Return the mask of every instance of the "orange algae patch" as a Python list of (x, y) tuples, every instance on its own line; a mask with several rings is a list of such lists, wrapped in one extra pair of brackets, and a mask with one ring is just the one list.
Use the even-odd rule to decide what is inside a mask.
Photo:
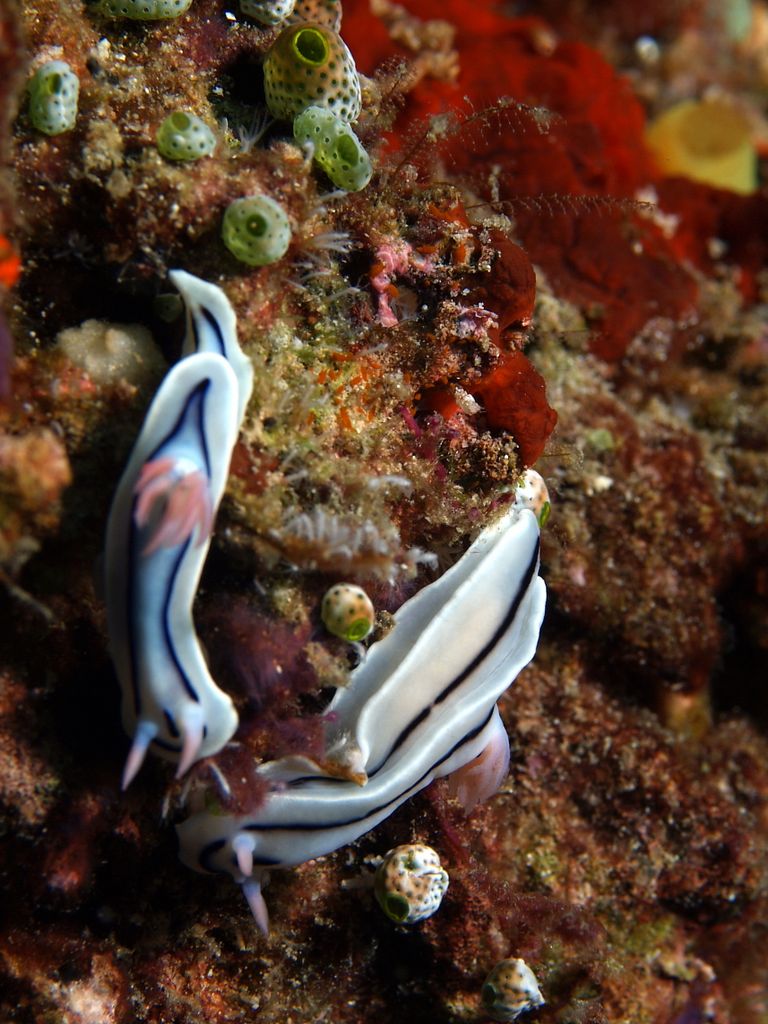
[(677, 261), (669, 242), (661, 237), (653, 224), (636, 225), (635, 220), (621, 216), (569, 213), (537, 219), (527, 214), (523, 230), (528, 250), (543, 269), (557, 294), (581, 306), (585, 310), (591, 329), (589, 343), (592, 353), (609, 362), (620, 362), (632, 340), (652, 318), (665, 317), (675, 321), (685, 320), (696, 307), (698, 287), (691, 273)]
[[(555, 113), (542, 133), (535, 116), (508, 105), (497, 118), (474, 128), (471, 121), (440, 142), (441, 151), (452, 168), (478, 181), (478, 167), (498, 166), (498, 197), (514, 214), (517, 237), (534, 263), (543, 270), (559, 296), (581, 307), (591, 325), (590, 348), (606, 361), (617, 362), (649, 320), (658, 317), (684, 322), (699, 299), (694, 277), (681, 264), (679, 248), (652, 221), (635, 213), (631, 205), (638, 190), (659, 181), (658, 171), (645, 142), (645, 114), (630, 85), (593, 48), (578, 42), (560, 42), (541, 18), (504, 18), (487, 1), (469, 6), (459, 0), (424, 0), (418, 10), (419, 18), (441, 18), (457, 26), (456, 43), (460, 56), (460, 75), (455, 83), (431, 82), (420, 84), (409, 97), (405, 116), (411, 123), (451, 108), (466, 119), (466, 95), (476, 111), (505, 97)], [(380, 60), (387, 56), (377, 33), (350, 42)], [(487, 307), (501, 312), (490, 299)], [(354, 20), (346, 32), (355, 34)]]
[[(634, 338), (653, 317), (684, 320), (697, 300), (697, 288), (691, 275), (680, 264), (670, 245), (653, 222), (643, 221), (628, 208), (580, 205), (579, 197), (604, 197), (610, 201), (633, 198), (637, 189), (655, 179), (653, 164), (644, 144), (644, 111), (629, 87), (599, 55), (580, 43), (562, 43), (548, 56), (536, 52), (526, 38), (525, 26), (519, 25), (505, 34), (505, 45), (515, 53), (504, 61), (492, 87), (530, 104), (544, 106), (564, 116), (543, 135), (533, 131), (506, 131), (488, 140), (477, 156), (500, 166), (499, 195), (514, 208), (518, 236), (532, 261), (543, 270), (559, 295), (584, 309), (594, 325), (589, 344), (593, 352), (608, 361), (619, 361)], [(483, 102), (493, 101), (485, 78), (465, 84), (470, 91), (478, 84)], [(518, 205), (518, 197), (537, 197), (533, 201)]]
[[(336, 413), (339, 426), (344, 431), (353, 432), (357, 430), (353, 421), (351, 411), (371, 422), (375, 417), (375, 412), (365, 405), (370, 383), (381, 374), (383, 364), (375, 357), (367, 355), (359, 356), (351, 352), (331, 351), (328, 358), (341, 367), (346, 364), (351, 375), (342, 380), (342, 369), (323, 368), (316, 376), (317, 383), (336, 383), (332, 396), (337, 409)], [(359, 400), (353, 404), (346, 404), (353, 398)]]
[(338, 420), (341, 427), (347, 431), (352, 431), (354, 428), (349, 412), (344, 406), (341, 406), (338, 411)]
[(490, 244), (497, 250), (498, 254), (492, 265), (489, 273), (466, 278), (464, 284), (471, 289), (469, 299), (472, 304), (482, 304), (497, 315), (499, 335), (511, 328), (525, 328), (530, 324), (533, 314), (536, 292), (536, 279), (534, 270), (527, 252), (508, 238), (503, 232), (497, 229), (490, 229)]
[(449, 223), (456, 223), (463, 227), (469, 227), (469, 221), (465, 211), (461, 204), (457, 204), (449, 208), (440, 207), (434, 203), (430, 203), (427, 208), (427, 213), (439, 220)]
[(548, 403), (544, 379), (521, 351), (503, 353), (497, 366), (469, 388), (473, 396), (481, 400), (485, 408), (488, 425), (491, 429), (503, 430), (511, 434), (518, 446), (521, 461), (525, 467), (533, 465), (542, 453), (546, 443), (557, 422), (557, 414)]
[(21, 266), (21, 259), (9, 240), (6, 236), (0, 234), (0, 285), (11, 289), (16, 283), (20, 274)]
[(726, 246), (722, 259), (741, 268), (739, 284), (742, 294), (747, 301), (757, 301), (759, 294), (759, 277), (768, 261), (768, 197), (761, 193), (747, 196), (680, 178), (669, 178), (657, 184), (660, 209), (679, 218), (678, 226), (669, 244), (680, 260), (688, 260), (705, 273), (713, 273), (715, 263), (710, 246), (710, 239), (717, 239)]
[(421, 398), (421, 405), (425, 408), (437, 413), (445, 420), (449, 420), (459, 412), (459, 406), (451, 389), (447, 387), (441, 387), (429, 388)]

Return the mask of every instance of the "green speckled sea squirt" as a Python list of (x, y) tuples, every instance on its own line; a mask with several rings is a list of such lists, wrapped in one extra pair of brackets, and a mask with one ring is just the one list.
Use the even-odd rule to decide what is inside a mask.
[(305, 109), (294, 119), (294, 137), (301, 145), (312, 144), (314, 159), (336, 186), (351, 192), (360, 191), (369, 183), (372, 175), (372, 166), (368, 154), (350, 126), (326, 108), (314, 105)]
[(39, 68), (29, 83), (29, 118), (36, 129), (48, 135), (55, 135), (73, 130), (78, 112), (79, 79), (68, 63), (61, 61), (51, 61)]
[(375, 620), (375, 611), (371, 600), (362, 588), (353, 584), (339, 583), (330, 588), (324, 596), (321, 607), (321, 618), (326, 628), (334, 635), (351, 642), (359, 642), (369, 635), (373, 628)]
[(522, 1013), (542, 1006), (544, 1002), (536, 977), (524, 960), (516, 958), (511, 958), (501, 962), (494, 967), (484, 982), (481, 994), (482, 1005), (486, 1013), (496, 1021), (509, 1022), (516, 1020)]
[(192, 161), (212, 154), (216, 145), (216, 138), (211, 129), (198, 117), (191, 112), (177, 111), (168, 116), (159, 127), (156, 140), (158, 150), (164, 158), (175, 161)]
[(102, 13), (110, 17), (150, 21), (176, 18), (188, 10), (191, 4), (191, 0), (102, 0), (99, 8)]
[(295, 4), (295, 0), (240, 0), (240, 8), (243, 13), (266, 25), (276, 25), (288, 18), (292, 14)]
[(267, 195), (254, 195), (235, 200), (225, 210), (222, 226), (222, 238), (229, 251), (240, 261), (252, 266), (261, 266), (273, 263), (281, 259), (290, 245), (291, 235), (290, 223), (283, 207)]
[(338, 34), (323, 26), (302, 23), (285, 28), (266, 55), (264, 62), (264, 82), (267, 107), (276, 118), (291, 119), (308, 107), (314, 105), (328, 108), (344, 122), (353, 123), (359, 115), (361, 107), (361, 89), (353, 57), (346, 45)]
[(375, 896), (385, 914), (393, 921), (399, 924), (412, 924), (430, 917), (439, 908), (449, 883), (449, 876), (442, 867), (437, 852), (428, 846), (416, 843), (399, 846), (389, 851), (376, 872), (374, 883)]

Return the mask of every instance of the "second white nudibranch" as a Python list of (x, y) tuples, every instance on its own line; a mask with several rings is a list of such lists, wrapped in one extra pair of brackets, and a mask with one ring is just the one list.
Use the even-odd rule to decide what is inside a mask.
[(107, 530), (105, 564), (108, 623), (111, 649), (123, 693), (123, 723), (133, 741), (122, 778), (124, 789), (137, 773), (149, 748), (177, 763), (180, 776), (198, 759), (219, 751), (237, 728), (238, 717), (232, 701), (212, 680), (193, 626), (192, 604), (209, 545), (212, 526), (226, 484), (231, 456), (252, 385), (252, 368), (237, 342), (234, 312), (221, 290), (180, 270), (170, 274), (188, 309), (184, 357), (168, 372), (152, 403), (112, 503)]
[(392, 631), (371, 647), (365, 660), (329, 706), (324, 767), (303, 758), (284, 758), (261, 766), (257, 771), (272, 787), (264, 804), (249, 815), (233, 815), (199, 812), (177, 827), (182, 861), (202, 872), (227, 872), (241, 885), (259, 927), (266, 932), (268, 918), (261, 888), (271, 869), (289, 867), (336, 850), (365, 834), (434, 780), (465, 769), (462, 798), (467, 808), (494, 792), (506, 771), (509, 744), (495, 703), (534, 655), (545, 606), (545, 584), (539, 576), (539, 529), (532, 511), (511, 506), (495, 523), (484, 529), (457, 564), (397, 610)]

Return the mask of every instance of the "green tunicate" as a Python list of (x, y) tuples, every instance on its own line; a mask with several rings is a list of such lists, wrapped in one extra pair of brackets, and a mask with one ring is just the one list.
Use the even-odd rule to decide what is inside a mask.
[(295, 4), (295, 0), (240, 0), (240, 8), (242, 12), (263, 24), (276, 25), (288, 18), (292, 14)]
[(275, 262), (281, 258), (287, 250), (291, 239), (291, 229), (287, 215), (279, 203), (265, 195), (255, 195), (236, 200), (229, 205), (224, 215), (222, 227), (222, 237), (226, 246), (237, 259), (252, 266), (261, 266)]
[(321, 607), (321, 619), (329, 632), (350, 642), (359, 642), (370, 634), (375, 624), (375, 609), (370, 599), (364, 590), (355, 584), (339, 583), (329, 589), (324, 596)]
[(35, 74), (28, 85), (30, 98), (29, 111), (30, 120), (36, 129), (48, 135), (55, 135), (72, 130), (75, 124), (78, 109), (79, 79), (68, 63), (61, 61), (52, 61), (41, 67)]
[(102, 0), (100, 8), (101, 12), (109, 17), (125, 18), (136, 20), (158, 20), (175, 18), (187, 11), (191, 4), (191, 0)]
[(401, 923), (405, 921), (409, 914), (410, 906), (407, 900), (404, 896), (397, 894), (387, 894), (382, 905), (385, 912), (390, 919), (397, 923)]
[(303, 21), (315, 25), (319, 25), (329, 29), (334, 32), (338, 32), (340, 27), (342, 14), (341, 5), (341, 0), (296, 0), (293, 12), (293, 21)]
[(339, 35), (326, 26), (301, 22), (283, 30), (265, 56), (263, 67), (266, 105), (273, 117), (280, 119), (292, 119), (312, 105), (328, 108), (343, 121), (351, 123), (357, 120), (361, 107), (361, 88), (352, 54)]
[(605, 428), (595, 428), (586, 432), (585, 439), (589, 445), (599, 451), (611, 451), (615, 449), (616, 445), (613, 435), (609, 429)]
[(753, 22), (758, 18), (753, 12), (751, 0), (730, 0), (730, 2), (724, 5), (721, 15), (727, 35), (732, 41), (741, 41), (747, 37)]
[(178, 111), (168, 116), (159, 127), (156, 140), (157, 147), (162, 156), (170, 160), (179, 161), (192, 161), (211, 154), (216, 147), (216, 139), (211, 129), (198, 117), (193, 113)]
[(510, 958), (496, 965), (485, 980), (481, 990), (481, 1000), (484, 1012), (496, 1021), (509, 1023), (515, 1021), (522, 1015), (543, 1005), (544, 999), (533, 971), (521, 958)]
[(350, 191), (359, 191), (369, 183), (372, 175), (372, 166), (369, 156), (352, 129), (331, 111), (321, 106), (310, 106), (294, 119), (293, 131), (296, 141), (301, 144), (313, 144), (313, 158), (337, 187)]

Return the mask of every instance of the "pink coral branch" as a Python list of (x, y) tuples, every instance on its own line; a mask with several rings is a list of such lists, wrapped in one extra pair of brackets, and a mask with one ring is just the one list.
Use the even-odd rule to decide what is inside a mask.
[(383, 327), (392, 327), (398, 323), (398, 319), (390, 304), (394, 288), (392, 281), (393, 275), (406, 273), (409, 265), (409, 257), (412, 250), (408, 243), (400, 242), (393, 243), (387, 242), (378, 247), (375, 254), (377, 273), (371, 277), (371, 284), (378, 295), (378, 318)]

